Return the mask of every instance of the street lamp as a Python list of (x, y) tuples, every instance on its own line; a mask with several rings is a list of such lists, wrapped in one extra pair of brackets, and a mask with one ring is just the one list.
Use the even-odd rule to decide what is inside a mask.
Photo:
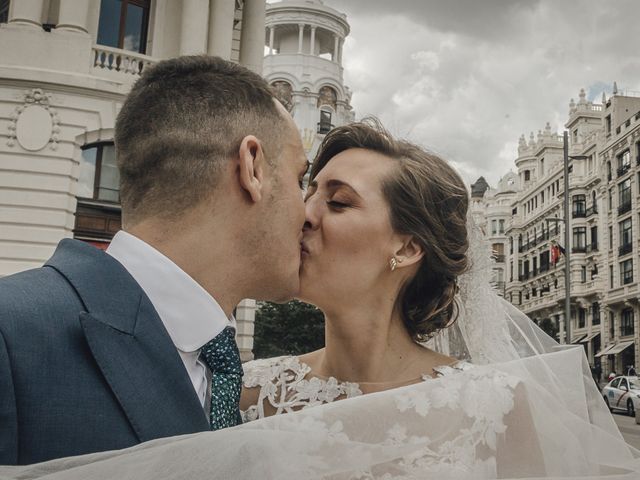
[(564, 306), (565, 326), (565, 341), (567, 344), (571, 343), (570, 304), (571, 295), (570, 290), (571, 283), (570, 278), (571, 273), (570, 266), (570, 253), (571, 255), (570, 240), (571, 231), (570, 214), (569, 183), (569, 160), (583, 160), (589, 157), (584, 155), (569, 156), (568, 151), (568, 133), (565, 129), (563, 136), (564, 191), (564, 215), (565, 237), (565, 302)]

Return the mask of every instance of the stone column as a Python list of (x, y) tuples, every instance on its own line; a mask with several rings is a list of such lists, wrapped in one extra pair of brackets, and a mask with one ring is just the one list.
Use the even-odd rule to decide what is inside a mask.
[(269, 54), (272, 55), (273, 55), (274, 40), (274, 34), (275, 28), (276, 27), (272, 26), (270, 27), (269, 28)]
[(339, 41), (339, 36), (336, 34), (334, 34), (334, 50), (332, 60), (337, 63), (338, 61)]
[(208, 41), (208, 47), (207, 54), (217, 56), (229, 61), (231, 57), (233, 34), (233, 26), (235, 11), (235, 0), (211, 0), (210, 7)]
[(44, 0), (14, 0), (9, 3), (8, 24), (24, 25), (38, 28), (42, 28), (42, 17)]
[(344, 43), (344, 39), (342, 38), (340, 38), (339, 43), (339, 47), (338, 62), (341, 66), (342, 65), (343, 51)]
[(209, 10), (208, 0), (182, 0), (182, 7), (181, 28), (180, 41), (180, 55), (185, 55), (202, 54), (206, 52), (207, 28), (209, 14)]
[(244, 0), (242, 19), (242, 25), (239, 60), (241, 64), (259, 74), (262, 74), (262, 69), (264, 54), (264, 43), (266, 4), (265, 0)]
[(89, 1), (85, 0), (60, 0), (58, 23), (56, 26), (56, 31), (66, 31), (80, 33), (88, 33), (88, 17), (89, 9), (91, 5)]
[(305, 24), (298, 24), (299, 29), (298, 48), (298, 52), (296, 53), (300, 54), (302, 53), (303, 45), (304, 25)]
[(314, 55), (315, 53), (315, 39), (316, 27), (312, 25), (311, 30), (310, 45), (310, 49), (309, 53), (310, 55)]

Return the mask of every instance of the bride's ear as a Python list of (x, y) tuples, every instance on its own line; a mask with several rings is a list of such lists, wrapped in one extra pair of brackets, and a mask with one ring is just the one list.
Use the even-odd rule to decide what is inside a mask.
[(413, 236), (410, 236), (405, 239), (401, 247), (396, 251), (395, 256), (398, 268), (413, 265), (419, 263), (422, 259), (424, 255), (424, 251), (421, 245), (417, 242)]
[(243, 138), (238, 153), (238, 178), (240, 186), (252, 201), (256, 203), (260, 201), (262, 197), (262, 192), (264, 185), (264, 174), (265, 162), (264, 153), (259, 139), (252, 135)]

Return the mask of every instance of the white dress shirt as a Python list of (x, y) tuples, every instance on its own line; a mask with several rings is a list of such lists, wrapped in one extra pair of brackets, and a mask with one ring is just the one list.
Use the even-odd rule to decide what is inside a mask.
[(207, 397), (209, 382), (207, 369), (199, 357), (201, 347), (216, 336), (227, 326), (235, 326), (235, 319), (227, 317), (217, 301), (191, 277), (163, 254), (142, 240), (126, 232), (121, 230), (114, 237), (106, 252), (123, 265), (147, 295), (163, 323), (183, 362), (199, 399), (203, 407)]

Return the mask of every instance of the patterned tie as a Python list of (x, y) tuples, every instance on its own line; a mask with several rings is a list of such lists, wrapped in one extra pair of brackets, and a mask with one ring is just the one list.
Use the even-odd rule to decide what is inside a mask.
[(243, 371), (238, 348), (235, 339), (235, 329), (227, 326), (221, 333), (202, 347), (200, 355), (212, 372), (210, 421), (212, 430), (216, 430), (241, 424), (239, 405), (242, 383)]

